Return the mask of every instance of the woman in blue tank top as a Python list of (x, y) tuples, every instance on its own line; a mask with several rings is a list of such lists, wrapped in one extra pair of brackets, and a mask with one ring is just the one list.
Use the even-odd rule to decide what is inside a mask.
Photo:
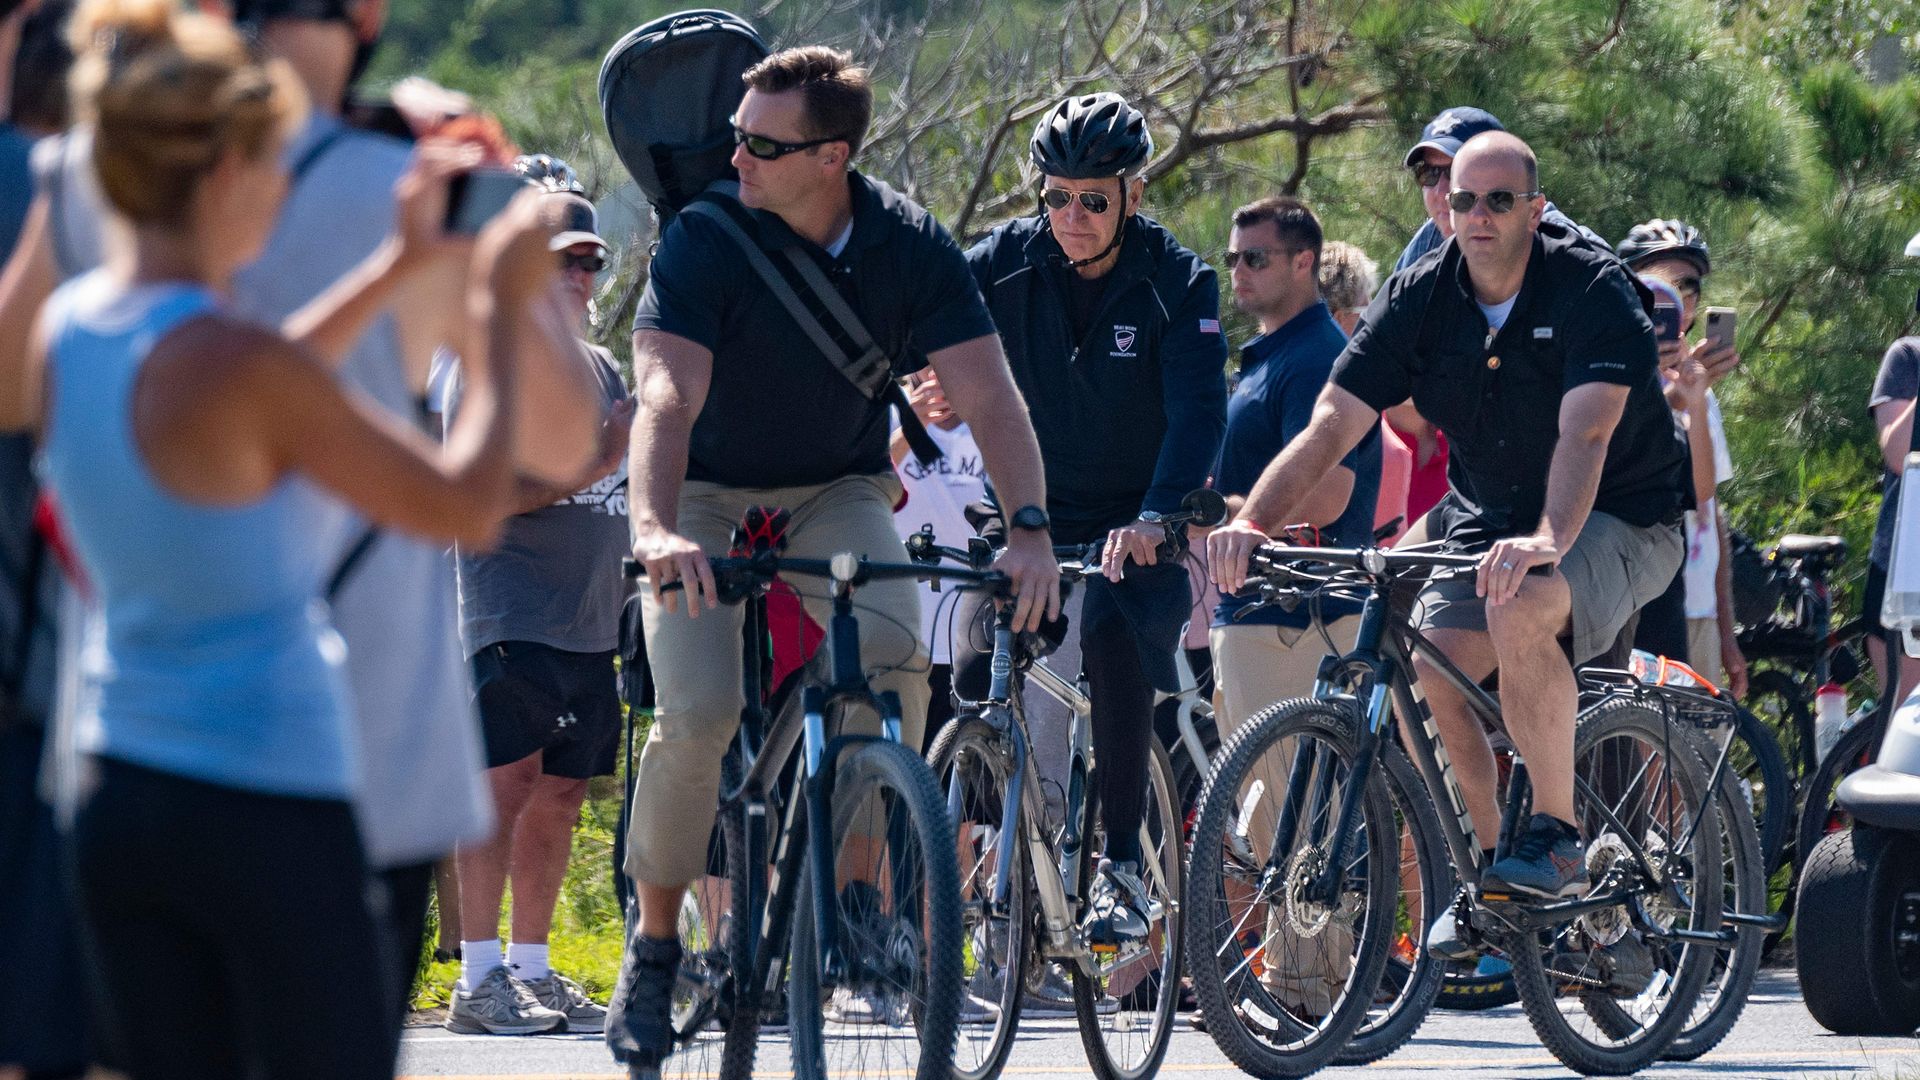
[(528, 309), (556, 272), (536, 198), (527, 195), (496, 218), (472, 250), (468, 397), (444, 450), (340, 390), (322, 359), (348, 348), (402, 280), (438, 260), (468, 257), (467, 247), (441, 234), (449, 175), (474, 163), (453, 147), (426, 145), (398, 189), (399, 219), (392, 241), (289, 322), (291, 337), (232, 318), (219, 299), (231, 275), (264, 247), (286, 187), (280, 152), (304, 105), (290, 69), (257, 59), (226, 23), (177, 11), (173, 0), (88, 0), (74, 17), (76, 101), (95, 125), (94, 166), (125, 235), (105, 268), (67, 284), (48, 301), (24, 371), (0, 371), (0, 427), (39, 429), (47, 481), (59, 502), (100, 613), (84, 663), (79, 737), (93, 767), (71, 838), (79, 905), (95, 962), (110, 1063), (135, 1078), (391, 1078), (390, 1001), (369, 901), (367, 872), (347, 799), (355, 784), (340, 647), (318, 595), (330, 562), (327, 490), (378, 523), (437, 539), (485, 545), (512, 506), (511, 419), (516, 349), (538, 335)]

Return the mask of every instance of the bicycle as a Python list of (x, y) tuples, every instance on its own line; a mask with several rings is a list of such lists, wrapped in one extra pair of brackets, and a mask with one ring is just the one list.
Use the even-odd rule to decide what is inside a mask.
[[(1078, 1027), (1095, 1076), (1103, 1080), (1143, 1080), (1155, 1073), (1169, 1045), (1181, 996), (1182, 890), (1185, 824), (1177, 778), (1165, 747), (1157, 739), (1150, 742), (1145, 811), (1141, 827), (1142, 877), (1151, 891), (1148, 939), (1124, 950), (1103, 949), (1089, 942), (1080, 928), (1096, 852), (1105, 848), (1097, 808), (1098, 766), (1091, 741), (1086, 683), (1053, 670), (1011, 628), (1009, 610), (994, 615), (990, 685), (981, 701), (960, 701), (958, 715), (941, 730), (929, 755), (960, 829), (962, 928), (970, 947), (970, 988), (981, 997), (991, 994), (999, 1013), (991, 1024), (963, 1032), (952, 1072), (956, 1080), (990, 1080), (1004, 1069), (1019, 1026), (1029, 975), (1051, 961), (1069, 966)], [(1054, 821), (1033, 762), (1022, 692), (1025, 685), (1035, 686), (1071, 709), (1070, 756), (1062, 817)], [(1224, 501), (1204, 491), (1165, 519), (1161, 559), (1178, 558), (1188, 524), (1216, 524), (1225, 517)], [(989, 544), (979, 540), (966, 552), (936, 546), (924, 533), (907, 545), (917, 557), (958, 559), (976, 567), (992, 556)], [(1056, 547), (1069, 578), (1098, 574), (1098, 545)]]
[[(783, 559), (772, 542), (744, 554), (709, 559), (723, 603), (746, 603), (745, 708), (723, 769), (717, 825), (723, 837), (725, 880), (697, 883), (682, 911), (683, 960), (675, 988), (672, 1021), (676, 1050), (661, 1067), (664, 1075), (711, 1075), (742, 1080), (752, 1072), (763, 1008), (785, 994), (795, 1076), (812, 1080), (855, 1075), (907, 1075), (929, 1080), (946, 1077), (955, 1040), (962, 962), (953, 827), (927, 764), (900, 742), (900, 704), (895, 694), (873, 692), (861, 665), (853, 597), (858, 586), (877, 579), (937, 577), (995, 590), (1007, 587), (1003, 574), (877, 562), (847, 552), (825, 559)], [(789, 686), (763, 697), (761, 660), (767, 647), (766, 592), (782, 574), (824, 578), (831, 584), (832, 612), (825, 645)], [(878, 1003), (868, 1025), (842, 1024), (828, 1040), (822, 1008), (836, 996)], [(881, 719), (881, 736), (832, 733), (853, 709), (871, 710)], [(785, 511), (749, 511), (746, 534), (776, 538), (784, 527)]]
[[(1478, 556), (1428, 551), (1306, 548), (1269, 543), (1253, 558), (1259, 587), (1276, 602), (1303, 581), (1315, 589), (1365, 592), (1361, 626), (1353, 650), (1323, 662), (1315, 696), (1278, 703), (1254, 717), (1227, 743), (1203, 793), (1190, 863), (1188, 965), (1210, 1033), (1234, 1064), (1259, 1077), (1301, 1076), (1336, 1060), (1371, 1017), (1374, 1049), (1400, 1045), (1420, 1025), (1440, 984), (1440, 969), (1428, 964), (1385, 1017), (1372, 1017), (1395, 932), (1410, 928), (1398, 881), (1402, 834), (1435, 834), (1470, 884), (1454, 901), (1463, 927), (1507, 952), (1522, 1005), (1542, 1043), (1568, 1067), (1585, 1074), (1630, 1074), (1662, 1056), (1686, 1024), (1721, 950), (1740, 936), (1722, 928), (1722, 905), (1693, 899), (1724, 896), (1722, 840), (1701, 746), (1686, 727), (1636, 699), (1615, 695), (1580, 713), (1574, 734), (1575, 798), (1594, 888), (1584, 897), (1541, 903), (1477, 888), (1486, 862), (1437, 729), (1411, 677), (1411, 660), (1418, 654), (1491, 725), (1499, 726), (1499, 703), (1465, 676), (1412, 625), (1410, 597), (1395, 598), (1395, 586), (1427, 575), (1473, 573)], [(1526, 819), (1530, 789), (1522, 761), (1509, 782), (1494, 859), (1500, 858)], [(1430, 792), (1444, 794), (1447, 813), (1419, 800)], [(1436, 909), (1427, 906), (1411, 928), (1423, 934)], [(1392, 739), (1396, 716), (1413, 760)], [(1640, 950), (1651, 973), (1635, 977), (1634, 954)], [(1253, 950), (1241, 941), (1256, 918)]]

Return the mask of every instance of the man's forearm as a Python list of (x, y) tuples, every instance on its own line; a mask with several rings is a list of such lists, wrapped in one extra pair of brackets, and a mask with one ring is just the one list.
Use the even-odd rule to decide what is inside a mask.
[(687, 466), (691, 424), (669, 410), (656, 409), (649, 403), (643, 403), (633, 421), (629, 468), (630, 514), (635, 529), (654, 527), (669, 532), (677, 530), (678, 501)]
[(1335, 431), (1327, 425), (1313, 424), (1266, 466), (1236, 517), (1253, 523), (1270, 533), (1290, 523), (1310, 492), (1326, 477), (1345, 452)]
[(1736, 632), (1736, 621), (1733, 611), (1732, 589), (1731, 544), (1728, 522), (1723, 509), (1715, 504), (1715, 526), (1719, 539), (1719, 557), (1715, 572), (1716, 613), (1722, 638), (1732, 638)]
[(1008, 514), (1024, 506), (1046, 506), (1046, 486), (1037, 439), (1030, 424), (1026, 422), (1027, 411), (1015, 390), (996, 401), (985, 411), (981, 421), (969, 423), (1000, 504)]
[(1563, 434), (1557, 443), (1550, 464), (1544, 510), (1536, 534), (1550, 539), (1563, 555), (1569, 549), (1590, 516), (1598, 488), (1611, 431), (1605, 436)]

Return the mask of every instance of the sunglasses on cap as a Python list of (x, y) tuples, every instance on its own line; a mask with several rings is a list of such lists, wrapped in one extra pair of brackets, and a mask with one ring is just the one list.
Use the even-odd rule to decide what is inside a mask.
[(1231, 271), (1244, 262), (1248, 269), (1255, 271), (1263, 270), (1277, 259), (1292, 255), (1301, 249), (1280, 247), (1278, 248), (1252, 248), (1241, 250), (1228, 249), (1225, 253), (1224, 261), (1227, 268)]
[(1509, 190), (1496, 190), (1482, 194), (1455, 188), (1448, 196), (1448, 205), (1454, 213), (1469, 214), (1483, 198), (1489, 212), (1496, 215), (1505, 214), (1513, 210), (1518, 199), (1536, 198), (1543, 194), (1539, 191), (1533, 191), (1517, 193)]
[(762, 160), (776, 160), (787, 155), (834, 142), (847, 140), (842, 136), (834, 136), (794, 143), (784, 142), (770, 137), (747, 132), (735, 125), (734, 139), (737, 146), (743, 146), (750, 156)]
[(1411, 166), (1411, 171), (1419, 187), (1430, 188), (1451, 180), (1451, 165), (1436, 165), (1422, 161)]
[(1083, 208), (1089, 213), (1095, 215), (1104, 214), (1109, 208), (1111, 201), (1110, 197), (1101, 192), (1091, 191), (1076, 192), (1061, 188), (1044, 188), (1040, 195), (1045, 206), (1054, 211), (1064, 210), (1077, 198)]
[(566, 270), (580, 270), (597, 275), (607, 267), (607, 259), (603, 253), (596, 251), (581, 253), (564, 252), (560, 254), (561, 267)]

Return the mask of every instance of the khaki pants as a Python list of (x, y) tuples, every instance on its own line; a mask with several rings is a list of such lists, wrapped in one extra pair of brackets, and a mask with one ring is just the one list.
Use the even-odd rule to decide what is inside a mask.
[[(1216, 718), (1223, 741), (1246, 720), (1272, 703), (1310, 694), (1321, 659), (1327, 654), (1327, 642), (1318, 629), (1245, 624), (1212, 628), (1210, 635), (1217, 689)], [(1360, 622), (1358, 615), (1347, 615), (1327, 625), (1327, 634), (1342, 651), (1352, 649)]]
[(1721, 642), (1718, 618), (1687, 618), (1688, 646), (1688, 666), (1717, 687), (1725, 687), (1725, 674), (1721, 659)]
[[(715, 819), (721, 764), (744, 704), (741, 682), (744, 608), (721, 606), (689, 619), (684, 608), (671, 615), (643, 593), (643, 616), (647, 653), (657, 691), (653, 727), (638, 766), (634, 811), (625, 858), (626, 872), (637, 881), (662, 887), (689, 883), (705, 873), (710, 832)], [(750, 506), (783, 506), (792, 512), (785, 555), (796, 558), (824, 558), (848, 550), (881, 561), (904, 561), (906, 555), (891, 518), (901, 488), (893, 474), (843, 478), (823, 485), (749, 490), (690, 480), (683, 489), (678, 514), (679, 531), (712, 555), (726, 552), (733, 530)], [(919, 747), (927, 704), (929, 659), (919, 638), (919, 583), (911, 579), (868, 583), (856, 593), (863, 663), (876, 690), (897, 692), (902, 706), (902, 738), (907, 746)], [(795, 576), (790, 580), (810, 617), (826, 627), (832, 614), (825, 581)], [(877, 717), (849, 718), (848, 731), (877, 732)]]

